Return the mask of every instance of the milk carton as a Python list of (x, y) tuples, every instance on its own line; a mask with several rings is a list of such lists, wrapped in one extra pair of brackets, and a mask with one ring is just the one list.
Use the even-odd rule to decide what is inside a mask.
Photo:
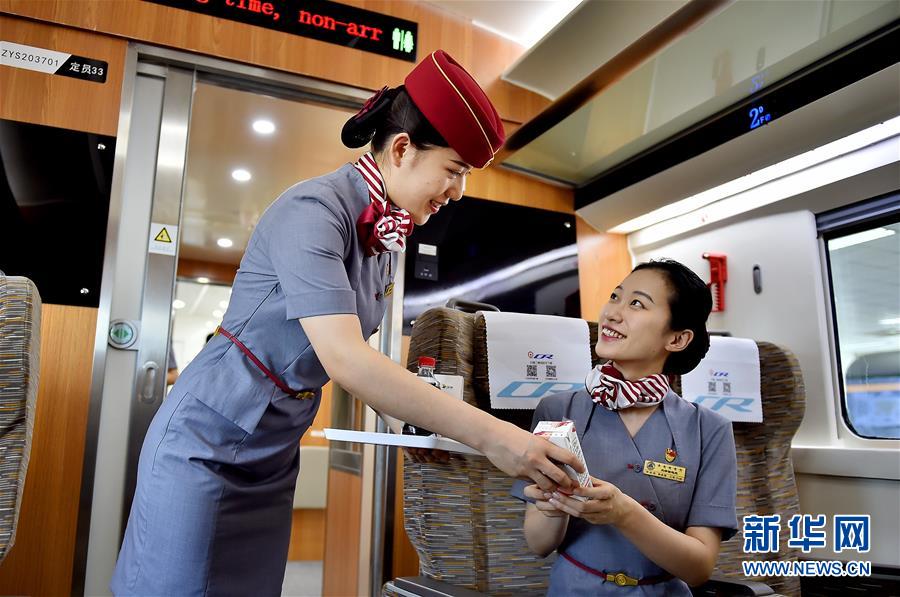
[[(540, 421), (532, 433), (547, 439), (552, 443), (574, 453), (584, 468), (584, 473), (579, 474), (571, 467), (563, 464), (563, 467), (571, 478), (577, 481), (581, 487), (591, 487), (592, 484), (576, 432), (573, 421)], [(570, 497), (583, 500), (587, 498), (574, 495)]]

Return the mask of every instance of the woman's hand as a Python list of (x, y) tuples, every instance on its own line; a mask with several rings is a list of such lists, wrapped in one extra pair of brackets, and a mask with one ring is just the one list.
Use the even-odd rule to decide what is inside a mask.
[(612, 484), (592, 477), (592, 488), (579, 487), (574, 490), (573, 494), (589, 498), (583, 501), (569, 497), (558, 491), (552, 494), (548, 502), (561, 512), (573, 516), (583, 519), (593, 524), (604, 524), (619, 525), (633, 512), (635, 507), (641, 508), (631, 497), (621, 492), (617, 487)]
[(442, 450), (423, 448), (414, 448), (410, 447), (403, 450), (407, 457), (418, 463), (447, 463), (450, 459), (450, 453), (446, 451)]
[(544, 490), (535, 484), (527, 486), (524, 490), (525, 497), (535, 500), (534, 505), (540, 513), (549, 518), (567, 518), (568, 514), (560, 510), (548, 501), (552, 497), (552, 493)]
[(511, 476), (524, 479), (532, 479), (541, 489), (554, 491), (558, 488), (569, 490), (577, 485), (557, 463), (569, 464), (578, 472), (583, 472), (583, 468), (574, 453), (554, 445), (542, 437), (536, 436), (509, 423), (501, 423), (497, 421), (497, 432), (483, 443), (482, 451), (496, 467)]

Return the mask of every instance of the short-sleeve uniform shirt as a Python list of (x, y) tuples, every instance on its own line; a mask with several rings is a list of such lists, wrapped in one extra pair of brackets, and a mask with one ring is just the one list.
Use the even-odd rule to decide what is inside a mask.
[[(292, 389), (319, 392), (329, 378), (297, 319), (330, 314), (357, 314), (360, 320), (362, 336), (367, 339), (378, 328), (386, 308), (385, 292), (391, 282), (397, 259), (391, 252), (369, 258), (356, 233), (356, 221), (371, 200), (363, 177), (350, 163), (332, 173), (299, 183), (286, 190), (263, 214), (251, 237), (237, 273), (222, 327), (236, 336), (264, 364)], [(183, 372), (178, 385), (251, 434), (271, 399), (283, 393), (229, 340), (220, 335), (213, 338)]]
[[(671, 390), (632, 439), (619, 414), (593, 402), (585, 390), (546, 397), (535, 410), (533, 427), (541, 420), (574, 420), (589, 472), (592, 476), (612, 483), (669, 526), (681, 531), (693, 525), (722, 528), (723, 540), (736, 533), (736, 454), (730, 421), (713, 412), (685, 401)], [(666, 574), (663, 570), (646, 557), (612, 525), (595, 525), (571, 516), (566, 533), (558, 550), (594, 569), (641, 578)], [(561, 557), (553, 565), (548, 595), (691, 595), (687, 584), (677, 578), (655, 584), (625, 587), (606, 582)], [(647, 460), (685, 467), (684, 482), (647, 475), (644, 469)], [(526, 481), (515, 481), (512, 494), (523, 500)], [(666, 457), (667, 450), (674, 450), (675, 458), (670, 462)]]

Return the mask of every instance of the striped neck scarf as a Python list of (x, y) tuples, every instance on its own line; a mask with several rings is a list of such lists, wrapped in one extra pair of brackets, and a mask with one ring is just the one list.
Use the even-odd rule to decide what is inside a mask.
[(357, 232), (365, 247), (366, 255), (372, 256), (387, 252), (405, 252), (406, 237), (412, 233), (414, 226), (409, 212), (395, 206), (387, 196), (383, 177), (371, 152), (367, 152), (353, 165), (362, 175), (369, 192), (370, 203), (357, 220)]
[(656, 405), (662, 402), (669, 390), (670, 384), (667, 376), (663, 374), (656, 374), (644, 377), (636, 381), (625, 380), (621, 372), (615, 367), (614, 363), (610, 362), (604, 365), (595, 367), (586, 377), (585, 384), (587, 390), (593, 401), (612, 411), (635, 407), (648, 407)]

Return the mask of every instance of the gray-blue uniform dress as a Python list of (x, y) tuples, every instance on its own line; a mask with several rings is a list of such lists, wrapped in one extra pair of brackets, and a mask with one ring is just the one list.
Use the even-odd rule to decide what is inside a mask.
[(296, 184), (281, 195), (264, 213), (251, 238), (237, 274), (222, 327), (236, 336), (261, 362), (292, 389), (311, 390), (309, 399), (299, 399), (278, 389), (229, 339), (217, 334), (183, 372), (148, 429), (140, 457), (137, 489), (111, 587), (115, 595), (280, 595), (290, 536), (293, 493), (300, 464), (298, 442), (317, 414), (322, 387), (329, 379), (297, 319), (328, 314), (358, 314), (366, 339), (378, 328), (386, 309), (384, 293), (395, 267), (390, 253), (367, 258), (356, 232), (357, 217), (370, 203), (368, 189), (360, 173), (350, 163), (330, 174)]
[[(710, 410), (687, 402), (671, 390), (632, 439), (618, 413), (593, 402), (585, 390), (546, 397), (535, 410), (533, 427), (541, 420), (573, 420), (591, 476), (610, 482), (633, 498), (668, 525), (680, 531), (692, 526), (719, 527), (725, 540), (736, 533), (736, 456), (731, 422)], [(558, 549), (590, 568), (608, 573), (622, 573), (637, 579), (663, 575), (667, 573), (646, 557), (612, 525), (595, 525), (571, 516), (566, 533)], [(558, 557), (552, 569), (548, 595), (617, 595), (647, 595), (662, 596), (691, 595), (687, 584), (676, 578), (655, 584), (621, 587), (584, 570), (562, 557)], [(686, 468), (684, 482), (645, 475), (643, 468), (646, 460), (680, 466)], [(516, 480), (511, 494), (522, 499), (528, 482)], [(665, 457), (667, 449), (675, 449), (675, 459), (669, 463)]]

